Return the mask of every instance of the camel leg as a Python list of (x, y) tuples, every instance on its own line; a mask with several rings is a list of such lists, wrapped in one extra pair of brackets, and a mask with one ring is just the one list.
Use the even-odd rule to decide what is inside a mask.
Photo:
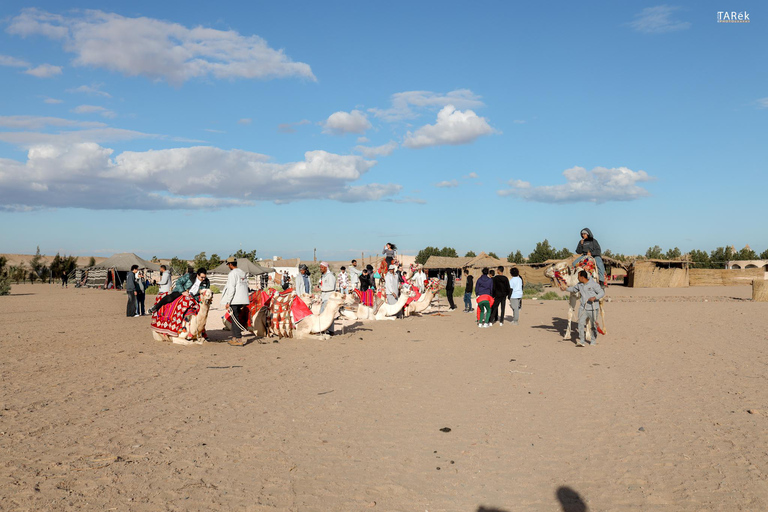
[(169, 337), (165, 335), (159, 333), (155, 331), (152, 331), (153, 335), (153, 339), (156, 341), (166, 342), (170, 342), (171, 341)]
[(601, 326), (604, 334), (607, 334), (607, 328), (605, 322), (605, 317), (603, 304), (605, 302), (601, 299), (599, 303), (600, 303), (600, 308)]
[(575, 308), (575, 294), (571, 294), (569, 298), (569, 308), (566, 327), (566, 331), (563, 340), (570, 340), (571, 336), (571, 325)]

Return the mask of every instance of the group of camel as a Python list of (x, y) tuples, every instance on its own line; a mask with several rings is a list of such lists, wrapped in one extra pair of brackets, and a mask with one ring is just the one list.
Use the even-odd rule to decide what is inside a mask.
[[(329, 338), (328, 330), (340, 315), (350, 320), (367, 321), (393, 320), (402, 311), (405, 316), (417, 315), (427, 310), (431, 305), (440, 287), (439, 279), (433, 278), (426, 283), (425, 291), (418, 299), (408, 303), (408, 299), (415, 295), (412, 285), (404, 286), (397, 301), (393, 304), (384, 303), (374, 307), (362, 304), (355, 293), (344, 295), (338, 292), (331, 293), (322, 314), (319, 296), (310, 295), (296, 296), (312, 309), (312, 314), (297, 323), (293, 323), (291, 336), (295, 338), (324, 340)], [(205, 327), (213, 297), (212, 290), (201, 290), (200, 297), (199, 311), (184, 322), (182, 329), (177, 336), (169, 336), (153, 330), (153, 338), (158, 341), (169, 341), (181, 345), (203, 344)], [(271, 301), (268, 307), (253, 308), (250, 312), (251, 318), (247, 329), (259, 336), (272, 336), (278, 334), (272, 332), (267, 318), (273, 313), (275, 301)], [(545, 275), (551, 279), (556, 286), (563, 284), (568, 287), (578, 284), (577, 270), (569, 262), (561, 262), (546, 269)], [(564, 339), (571, 339), (571, 326), (579, 299), (578, 293), (571, 293), (569, 299), (569, 308)], [(603, 300), (600, 300), (601, 326), (606, 333)], [(588, 341), (590, 334), (587, 328), (586, 335)], [(225, 328), (229, 329), (229, 323), (225, 321)]]
[[(433, 278), (428, 281), (424, 292), (414, 301), (407, 301), (416, 294), (414, 285), (404, 286), (395, 304), (380, 303), (374, 307), (363, 304), (354, 293), (343, 295), (338, 292), (331, 293), (321, 314), (321, 301), (319, 296), (307, 294), (300, 296), (294, 295), (295, 299), (301, 300), (312, 310), (312, 314), (298, 322), (292, 322), (291, 338), (324, 340), (330, 337), (327, 333), (334, 321), (341, 316), (350, 320), (369, 321), (392, 320), (402, 311), (404, 316), (418, 315), (427, 310), (440, 289), (439, 280)], [(183, 326), (178, 336), (170, 336), (153, 330), (153, 338), (158, 341), (165, 341), (183, 345), (202, 344), (204, 340), (204, 330), (212, 302), (213, 295), (210, 290), (203, 290), (200, 295), (199, 311), (184, 322)], [(258, 336), (272, 336), (280, 334), (272, 332), (268, 319), (275, 311), (276, 301), (270, 301), (269, 305), (251, 308), (249, 321), (245, 328)], [(225, 330), (230, 328), (230, 322), (225, 320)]]

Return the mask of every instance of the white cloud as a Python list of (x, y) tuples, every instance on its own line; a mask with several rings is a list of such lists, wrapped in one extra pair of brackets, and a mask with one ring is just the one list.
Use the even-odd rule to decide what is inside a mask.
[(360, 144), (364, 144), (370, 142), (370, 141), (371, 140), (364, 136), (362, 136), (357, 138), (357, 143)]
[(13, 57), (5, 55), (0, 55), (0, 66), (15, 67), (30, 67), (29, 63), (23, 60)]
[(43, 144), (29, 147), (26, 163), (0, 158), (0, 202), (7, 209), (35, 207), (77, 207), (93, 209), (134, 209), (213, 208), (252, 204), (259, 201), (287, 202), (311, 199), (329, 199), (346, 202), (378, 200), (398, 194), (402, 187), (396, 184), (355, 184), (376, 162), (356, 156), (334, 154), (323, 151), (307, 151), (303, 161), (282, 164), (273, 162), (267, 155), (237, 150), (227, 150), (206, 146), (138, 152), (127, 151), (114, 156), (113, 150), (92, 142), (66, 144)]
[(18, 116), (0, 116), (0, 127), (15, 129), (34, 130), (38, 130), (53, 126), (59, 127), (96, 128), (107, 126), (102, 122), (80, 121), (52, 117), (20, 115)]
[(467, 175), (463, 177), (466, 178), (471, 179), (475, 179), (479, 178), (478, 174), (475, 172), (471, 172)]
[(454, 179), (455, 180), (446, 181), (442, 181), (435, 184), (435, 187), (442, 188), (454, 188), (459, 186), (459, 185), (458, 181)]
[(215, 129), (204, 129), (204, 131), (212, 133), (221, 134), (227, 133), (226, 132), (221, 130)]
[(497, 191), (499, 195), (506, 196), (513, 195), (532, 202), (553, 203), (573, 203), (580, 202), (603, 203), (611, 201), (630, 201), (649, 196), (649, 192), (637, 184), (655, 180), (644, 171), (633, 171), (625, 167), (611, 168), (597, 167), (589, 171), (579, 166), (564, 170), (563, 175), (566, 180), (565, 184), (533, 187), (530, 182), (519, 180), (511, 180), (507, 183), (511, 188)]
[(757, 104), (759, 108), (768, 108), (768, 97), (766, 97), (757, 100)]
[(467, 144), (484, 135), (494, 133), (494, 129), (490, 126), (485, 118), (477, 116), (472, 110), (460, 111), (455, 109), (454, 105), (448, 105), (437, 114), (437, 122), (433, 125), (426, 125), (420, 128), (414, 133), (408, 132), (402, 145), (414, 149), (446, 144), (453, 145)]
[(443, 94), (427, 91), (409, 91), (393, 94), (391, 98), (392, 107), (385, 109), (372, 108), (368, 110), (376, 117), (391, 122), (419, 117), (412, 107), (422, 108), (442, 108), (448, 105), (452, 105), (457, 108), (478, 108), (484, 106), (479, 96), (466, 89), (459, 89)]
[(192, 78), (211, 76), (221, 79), (264, 79), (288, 77), (299, 77), (316, 80), (308, 64), (293, 61), (280, 50), (271, 49), (265, 40), (255, 35), (246, 36), (231, 30), (225, 31), (202, 27), (188, 28), (182, 25), (145, 17), (131, 18), (96, 10), (88, 10), (77, 16), (57, 15), (29, 7), (12, 19), (7, 29), (9, 33), (22, 36), (42, 35), (61, 42), (65, 51), (75, 53), (75, 65), (98, 67), (116, 71), (128, 76), (144, 76), (154, 80), (162, 79), (177, 86)]
[(62, 67), (48, 64), (42, 64), (36, 67), (27, 70), (23, 72), (39, 78), (49, 78), (53, 76), (58, 75), (62, 73)]
[(354, 151), (360, 153), (367, 158), (372, 158), (384, 156), (388, 156), (398, 147), (398, 143), (395, 141), (391, 141), (386, 144), (380, 146), (372, 147), (363, 146), (361, 145), (355, 146)]
[(63, 100), (54, 98), (46, 97), (44, 100), (45, 103), (50, 104), (58, 104), (63, 103)]
[(372, 126), (364, 113), (358, 110), (353, 110), (350, 112), (341, 111), (331, 114), (324, 124), (323, 133), (338, 135), (342, 135), (348, 133), (362, 134)]
[(101, 115), (108, 118), (113, 118), (117, 116), (116, 113), (102, 106), (88, 105), (81, 105), (71, 110), (71, 112), (79, 114), (91, 114), (93, 113)]
[(250, 125), (252, 122), (252, 118), (242, 118), (238, 120), (238, 124), (243, 125)]
[(90, 86), (86, 85), (82, 85), (76, 88), (67, 89), (66, 92), (71, 93), (83, 93), (91, 95), (96, 95), (108, 98), (112, 98), (112, 95), (106, 92), (101, 90), (104, 84), (93, 84)]
[(283, 123), (278, 125), (278, 131), (282, 133), (295, 133), (296, 131), (295, 126), (303, 126), (312, 123), (308, 120), (305, 119), (298, 122), (292, 123)]
[(661, 5), (659, 6), (644, 8), (640, 13), (635, 16), (636, 19), (628, 24), (636, 31), (651, 34), (672, 32), (673, 31), (689, 29), (692, 23), (673, 20), (671, 15), (680, 7)]

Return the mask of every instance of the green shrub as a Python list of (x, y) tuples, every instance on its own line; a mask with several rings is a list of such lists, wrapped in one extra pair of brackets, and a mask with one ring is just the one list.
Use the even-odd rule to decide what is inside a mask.
[(538, 297), (536, 297), (540, 300), (567, 300), (568, 298), (567, 296), (561, 295), (556, 292), (552, 291), (549, 291)]
[(158, 285), (154, 285), (146, 288), (145, 293), (147, 295), (157, 295), (159, 292), (159, 287)]
[(11, 281), (10, 276), (4, 273), (0, 273), (0, 296), (5, 295), (9, 295), (11, 290), (11, 286), (10, 281)]
[(218, 286), (214, 285), (212, 285), (210, 289), (214, 294), (218, 294), (222, 292), (221, 291)]
[[(463, 296), (465, 292), (465, 287), (463, 286), (455, 286), (453, 296), (456, 297), (463, 297)], [(439, 291), (439, 295), (442, 297), (447, 297), (446, 290), (441, 288)]]

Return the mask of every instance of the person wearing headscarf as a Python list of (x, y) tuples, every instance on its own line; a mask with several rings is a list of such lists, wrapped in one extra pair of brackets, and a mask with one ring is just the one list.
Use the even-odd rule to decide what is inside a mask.
[(311, 283), (309, 270), (306, 264), (299, 264), (299, 274), (296, 279), (296, 283), (295, 290), (296, 294), (300, 296), (306, 294), (311, 294)]
[(605, 285), (605, 269), (601, 254), (601, 249), (600, 245), (593, 235), (589, 228), (583, 228), (580, 233), (580, 239), (577, 246), (576, 253), (580, 256), (574, 261), (573, 266), (575, 267), (586, 258), (590, 256), (595, 260), (595, 264), (598, 270), (600, 285)]

